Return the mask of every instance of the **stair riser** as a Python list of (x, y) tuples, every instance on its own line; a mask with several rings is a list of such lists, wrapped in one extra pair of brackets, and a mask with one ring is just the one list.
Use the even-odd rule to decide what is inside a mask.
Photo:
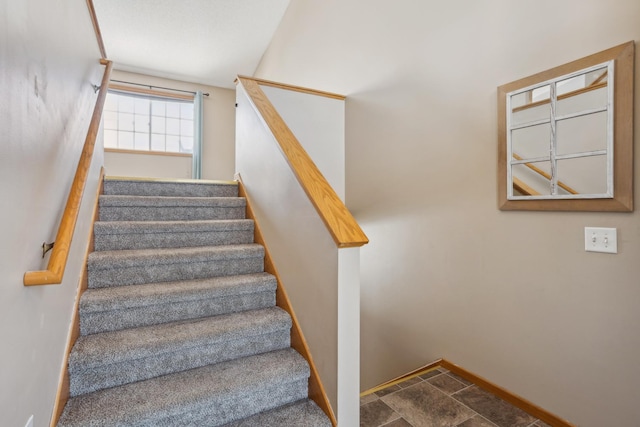
[(275, 351), (205, 366), (149, 379), (70, 398), (60, 419), (58, 427), (117, 426), (217, 426), (306, 398), (310, 369), (305, 360), (291, 348)]
[(81, 309), (80, 314), (81, 335), (120, 330), (135, 327), (155, 325), (175, 321), (194, 319), (249, 310), (266, 308), (275, 306), (275, 293), (271, 291), (256, 293), (233, 295), (216, 298), (154, 305), (128, 309), (90, 313), (84, 313)]
[(101, 206), (99, 210), (99, 221), (170, 221), (203, 220), (214, 220), (245, 219), (245, 207), (172, 207), (157, 207), (135, 206), (124, 207), (120, 206)]
[(88, 288), (96, 288), (114, 286), (136, 285), (141, 284), (185, 280), (201, 279), (215, 277), (257, 273), (263, 271), (263, 258), (244, 258), (240, 259), (227, 259), (211, 261), (184, 263), (148, 265), (108, 269), (88, 269)]
[(159, 196), (180, 197), (237, 197), (238, 193), (238, 186), (226, 184), (200, 184), (178, 183), (138, 181), (116, 181), (106, 180), (104, 183), (104, 195), (111, 195)]
[(209, 401), (200, 403), (198, 410), (159, 419), (146, 421), (137, 425), (146, 427), (167, 426), (188, 426), (211, 427), (221, 426), (230, 422), (284, 405), (290, 404), (308, 397), (308, 379), (303, 379), (295, 382), (285, 383), (254, 390), (251, 394), (235, 395), (231, 402)]
[(253, 241), (253, 230), (241, 230), (239, 231), (203, 232), (189, 232), (185, 233), (179, 232), (157, 233), (123, 234), (115, 234), (95, 235), (94, 251), (138, 249), (161, 248), (169, 248), (211, 246), (252, 243)]
[(217, 342), (209, 345), (192, 348), (178, 349), (174, 352), (164, 353), (154, 357), (142, 358), (126, 362), (121, 362), (111, 365), (95, 367), (85, 371), (79, 371), (71, 366), (69, 368), (70, 382), (70, 395), (74, 396), (124, 384), (191, 369), (211, 364), (285, 348), (290, 346), (290, 332), (288, 328), (277, 332), (225, 342)]

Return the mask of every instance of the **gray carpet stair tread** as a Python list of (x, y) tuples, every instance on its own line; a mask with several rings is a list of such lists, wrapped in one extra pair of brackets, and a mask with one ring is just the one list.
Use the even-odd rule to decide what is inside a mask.
[(246, 199), (237, 197), (175, 197), (151, 196), (137, 196), (115, 195), (100, 195), (99, 202), (100, 207), (242, 207), (246, 206)]
[(179, 232), (183, 233), (192, 232), (208, 232), (235, 231), (254, 230), (254, 220), (244, 219), (237, 219), (235, 220), (204, 220), (182, 221), (100, 221), (95, 223), (94, 228), (94, 234), (97, 236), (115, 234), (117, 235), (149, 233), (164, 233)]
[(204, 220), (182, 221), (114, 221), (96, 222), (94, 226), (94, 251), (164, 248), (197, 247), (252, 243), (254, 239), (254, 225), (252, 220), (242, 219), (234, 220)]
[(139, 266), (166, 265), (181, 263), (190, 263), (227, 260), (235, 260), (247, 258), (257, 258), (264, 257), (264, 248), (257, 244), (242, 244), (240, 245), (233, 245), (202, 247), (171, 248), (132, 250), (104, 251), (90, 253), (88, 259), (88, 267), (89, 273), (93, 270), (114, 269)]
[(69, 365), (70, 395), (74, 396), (99, 390), (235, 359), (282, 349), (290, 347), (291, 318), (287, 313), (276, 307), (266, 309), (252, 310), (232, 314), (123, 330), (80, 337), (70, 354)]
[(69, 399), (58, 424), (62, 427), (69, 426), (166, 426), (193, 425), (190, 420), (212, 420), (208, 425), (222, 425), (273, 408), (306, 398), (306, 385), (309, 374), (308, 363), (291, 348), (207, 366), (82, 395)]
[(159, 354), (206, 345), (227, 340), (235, 340), (247, 335), (261, 335), (291, 328), (291, 319), (288, 313), (277, 307), (249, 311), (186, 321), (109, 332), (79, 337), (69, 357), (69, 367), (71, 371), (79, 369), (85, 370), (98, 366), (117, 363), (128, 360), (149, 357)]
[(107, 177), (104, 182), (104, 194), (109, 195), (145, 195), (168, 196), (229, 197), (236, 197), (238, 193), (238, 184), (233, 182), (216, 182), (199, 180), (195, 181), (147, 180)]
[(251, 417), (224, 425), (224, 427), (331, 427), (332, 425), (329, 419), (323, 411), (311, 400), (306, 399), (291, 404), (252, 416)]
[(196, 301), (233, 295), (275, 291), (277, 286), (276, 278), (271, 274), (262, 272), (253, 274), (217, 277), (205, 279), (136, 285), (91, 289), (87, 289), (83, 294), (80, 300), (80, 313), (92, 313), (163, 304)]

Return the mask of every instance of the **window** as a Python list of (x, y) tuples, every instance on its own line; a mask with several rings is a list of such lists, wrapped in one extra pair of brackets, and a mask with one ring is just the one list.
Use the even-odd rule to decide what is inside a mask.
[(192, 153), (194, 144), (194, 101), (167, 98), (109, 90), (105, 104), (103, 117), (104, 123), (104, 144), (106, 148), (177, 153)]

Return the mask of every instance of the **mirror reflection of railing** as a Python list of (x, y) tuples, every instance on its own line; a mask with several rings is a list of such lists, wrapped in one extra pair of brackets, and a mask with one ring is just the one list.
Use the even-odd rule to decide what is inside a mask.
[[(540, 193), (535, 190), (517, 177), (513, 177), (513, 182), (514, 190), (524, 195), (540, 195)], [(550, 182), (552, 178), (551, 175), (536, 166), (531, 163), (524, 163), (524, 165), (545, 179)], [(567, 185), (561, 181), (558, 181), (558, 186), (566, 191), (571, 194), (578, 194), (577, 191)], [(523, 160), (522, 157), (515, 153), (511, 154), (515, 160)]]
[[(613, 94), (612, 87), (602, 76), (613, 70), (613, 60), (570, 74), (561, 76), (527, 88), (509, 93), (506, 100), (509, 105), (507, 144), (512, 153), (517, 150), (520, 156), (511, 156), (509, 176), (512, 183), (514, 177), (536, 190), (537, 194), (510, 191), (507, 198), (514, 199), (537, 197), (571, 198), (592, 197), (611, 197), (613, 188), (612, 172), (613, 114), (612, 102)], [(559, 185), (561, 175), (565, 181), (571, 182), (573, 192)], [(530, 170), (536, 171), (538, 175), (531, 175)]]
[(632, 210), (632, 183), (633, 69), (634, 41), (607, 50), (502, 86), (498, 87), (499, 129), (498, 163), (499, 179), (499, 205), (501, 209), (546, 210)]

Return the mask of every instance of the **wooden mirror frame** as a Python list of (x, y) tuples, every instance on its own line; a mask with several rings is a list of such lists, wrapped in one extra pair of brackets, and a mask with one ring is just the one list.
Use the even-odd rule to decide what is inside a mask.
[[(498, 206), (500, 210), (563, 211), (612, 211), (628, 212), (633, 211), (633, 127), (634, 53), (635, 49), (634, 42), (630, 41), (615, 47), (498, 87)], [(614, 71), (613, 86), (614, 90), (613, 173), (613, 198), (581, 199), (551, 199), (507, 200), (507, 124), (506, 97), (508, 93), (581, 70), (614, 59)]]

